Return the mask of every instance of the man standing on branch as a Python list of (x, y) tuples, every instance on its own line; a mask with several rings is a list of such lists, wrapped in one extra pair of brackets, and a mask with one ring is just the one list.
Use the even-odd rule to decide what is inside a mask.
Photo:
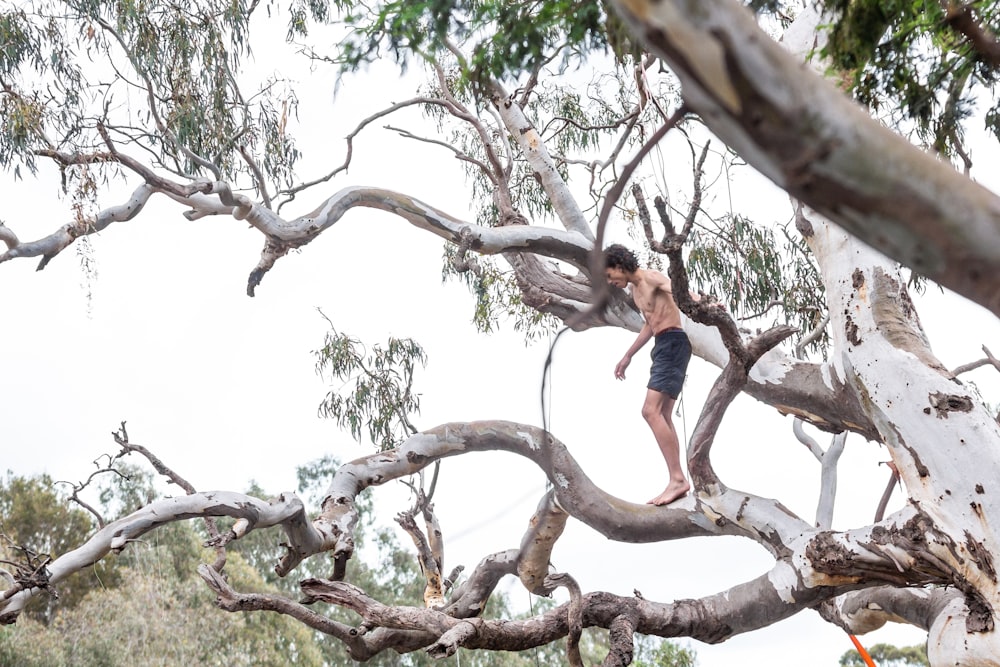
[(669, 481), (663, 492), (649, 500), (647, 504), (666, 505), (686, 495), (690, 488), (681, 466), (679, 440), (671, 417), (673, 407), (681, 391), (691, 353), (691, 346), (687, 336), (681, 327), (681, 315), (672, 295), (670, 279), (657, 271), (639, 268), (637, 259), (633, 252), (621, 245), (615, 244), (606, 249), (606, 277), (611, 284), (620, 288), (631, 286), (631, 296), (646, 322), (635, 341), (615, 368), (615, 377), (620, 380), (625, 379), (625, 371), (635, 354), (655, 335), (650, 376), (642, 414), (649, 425), (668, 467)]

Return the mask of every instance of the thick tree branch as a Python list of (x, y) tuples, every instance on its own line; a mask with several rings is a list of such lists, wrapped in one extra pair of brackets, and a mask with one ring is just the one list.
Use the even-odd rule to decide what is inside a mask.
[(547, 195), (557, 216), (568, 231), (575, 232), (591, 243), (595, 240), (593, 233), (569, 188), (558, 172), (557, 168), (539, 134), (515, 101), (498, 83), (494, 82), (492, 91), (493, 103), (500, 115), (510, 136), (516, 141)]
[(801, 63), (761, 31), (750, 12), (734, 0), (706, 3), (695, 0), (614, 0), (613, 4), (645, 46), (668, 63), (681, 80), (685, 102), (728, 145), (793, 197), (798, 198), (880, 251), (1000, 315), (1000, 197), (927, 154), (873, 120), (832, 83), (802, 67)]
[(22, 257), (43, 257), (37, 269), (42, 270), (49, 260), (71, 244), (81, 236), (101, 231), (113, 223), (131, 220), (141, 211), (155, 190), (148, 184), (143, 184), (134, 191), (128, 201), (123, 204), (107, 208), (99, 212), (92, 220), (76, 221), (67, 224), (48, 236), (33, 242), (18, 242), (17, 237), (5, 226), (0, 232), (0, 236), (9, 249), (0, 255), (0, 263)]
[[(769, 625), (831, 597), (836, 591), (830, 588), (792, 585), (793, 593), (786, 588), (790, 583), (787, 563), (780, 563), (772, 572), (730, 589), (698, 600), (681, 600), (671, 603), (657, 603), (634, 597), (628, 598), (602, 592), (585, 594), (579, 601), (583, 627), (616, 628), (618, 634), (629, 637), (632, 631), (664, 637), (690, 637), (709, 643), (718, 643), (738, 634)], [(570, 635), (572, 601), (533, 618), (521, 621), (501, 620), (483, 620), (473, 625), (475, 632), (467, 629), (455, 630), (466, 622), (433, 610), (383, 605), (351, 584), (309, 578), (301, 583), (303, 590), (310, 598), (346, 607), (361, 615), (367, 622), (381, 628), (425, 632), (440, 638), (450, 632), (452, 637), (461, 637), (464, 647), (473, 649), (521, 651), (553, 642)], [(623, 637), (615, 637), (612, 652), (622, 654)], [(773, 582), (781, 582), (782, 590), (776, 589)], [(609, 664), (626, 664), (613, 660)]]

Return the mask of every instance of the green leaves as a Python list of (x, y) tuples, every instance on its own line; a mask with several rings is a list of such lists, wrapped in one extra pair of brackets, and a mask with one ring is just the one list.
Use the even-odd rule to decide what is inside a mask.
[(317, 410), (321, 416), (333, 419), (342, 427), (346, 427), (354, 438), (360, 442), (364, 432), (379, 451), (389, 450), (416, 431), (410, 421), (410, 415), (419, 412), (419, 395), (412, 391), (413, 378), (417, 365), (426, 366), (426, 354), (414, 340), (390, 338), (386, 346), (374, 345), (370, 351), (358, 340), (337, 331), (331, 323), (331, 330), (326, 334), (323, 348), (314, 351), (316, 373), (331, 382), (340, 380), (340, 386), (330, 391)]
[[(687, 259), (687, 269), (694, 284), (702, 291), (718, 294), (729, 309), (744, 319), (765, 318), (775, 324), (782, 323), (799, 327), (802, 335), (808, 334), (821, 321), (826, 309), (821, 278), (808, 250), (799, 237), (782, 227), (784, 244), (773, 228), (760, 225), (739, 214), (732, 214), (724, 217), (712, 226), (695, 230), (690, 240), (691, 249)], [(819, 338), (809, 349), (821, 349), (825, 338)]]
[[(69, 507), (66, 497), (47, 475), (28, 477), (14, 476), (9, 471), (5, 479), (0, 480), (0, 531), (12, 541), (13, 545), (4, 540), (0, 541), (0, 559), (17, 562), (22, 562), (22, 553), (12, 545), (29, 548), (38, 555), (46, 554), (53, 559), (77, 547), (84, 542), (97, 525), (93, 517), (82, 509)], [(25, 617), (44, 623), (50, 623), (56, 610), (75, 606), (93, 589), (117, 583), (119, 564), (112, 560), (104, 560), (94, 565), (92, 569), (75, 574), (57, 585), (58, 602), (51, 596), (41, 596), (29, 603)]]
[(374, 13), (365, 5), (350, 5), (345, 22), (353, 30), (340, 46), (340, 62), (345, 70), (354, 70), (379, 58), (386, 50), (405, 68), (413, 56), (426, 56), (445, 49), (448, 41), (466, 46), (473, 55), (463, 64), (462, 75), (475, 83), (490, 78), (502, 79), (510, 75), (533, 70), (563, 54), (560, 66), (565, 67), (589, 53), (611, 49), (619, 55), (632, 52), (633, 47), (617, 19), (611, 15), (605, 3), (580, 0), (566, 0), (511, 3), (500, 0), (396, 0), (377, 5)]
[[(906, 0), (884, 2), (873, 0), (833, 0), (825, 4), (840, 18), (833, 26), (825, 53), (849, 82), (856, 97), (905, 134), (912, 133), (925, 145), (951, 157), (961, 156), (963, 124), (973, 112), (976, 95), (992, 96), (992, 89), (998, 81), (997, 69), (985, 54), (978, 52), (973, 42), (950, 24), (943, 3)], [(995, 35), (1000, 25), (1000, 8), (993, 2), (963, 3), (979, 28)], [(987, 114), (986, 127), (1000, 138), (1000, 130), (995, 115)]]

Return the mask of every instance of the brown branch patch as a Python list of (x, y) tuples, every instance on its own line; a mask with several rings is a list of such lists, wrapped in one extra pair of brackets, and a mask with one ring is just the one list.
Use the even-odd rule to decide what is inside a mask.
[(968, 395), (963, 396), (934, 392), (928, 396), (931, 404), (939, 419), (947, 419), (950, 412), (971, 412), (973, 408), (973, 401)]

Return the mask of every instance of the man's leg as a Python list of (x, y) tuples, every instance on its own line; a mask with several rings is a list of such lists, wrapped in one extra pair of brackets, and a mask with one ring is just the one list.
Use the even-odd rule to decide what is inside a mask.
[(662, 455), (668, 467), (669, 481), (663, 492), (646, 503), (648, 504), (665, 505), (685, 495), (690, 489), (690, 485), (685, 477), (681, 466), (679, 441), (672, 422), (671, 413), (675, 400), (668, 395), (648, 388), (642, 412), (653, 433)]

